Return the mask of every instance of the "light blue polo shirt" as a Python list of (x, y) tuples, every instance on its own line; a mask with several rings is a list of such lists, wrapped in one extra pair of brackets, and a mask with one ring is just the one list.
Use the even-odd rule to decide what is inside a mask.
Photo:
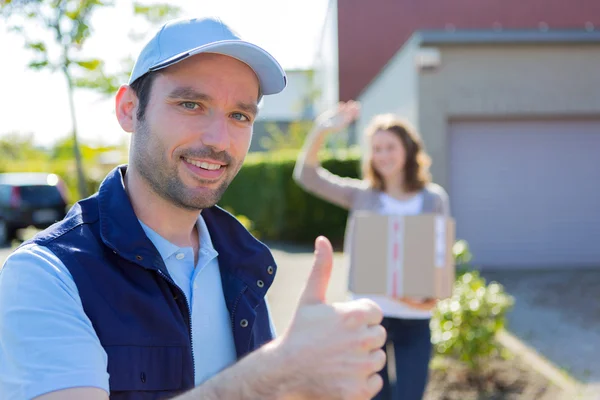
[(199, 236), (199, 243), (198, 262), (194, 266), (194, 256), (192, 247), (181, 248), (169, 242), (140, 221), (142, 227), (161, 255), (169, 273), (172, 278), (185, 294), (191, 310), (192, 320), (192, 343), (194, 355), (195, 381), (197, 385), (233, 363), (237, 357), (232, 333), (230, 316), (227, 309), (223, 293), (218, 261), (218, 254), (213, 245), (204, 220), (200, 217), (197, 224)]
[[(29, 399), (51, 391), (73, 387), (89, 386), (101, 388), (109, 392), (106, 354), (82, 306), (76, 285), (64, 264), (48, 248), (30, 244), (11, 254), (0, 271), (0, 400)], [(185, 294), (191, 308), (192, 324), (192, 342), (195, 366), (195, 384), (199, 384), (236, 361), (236, 351), (232, 335), (230, 317), (224, 300), (217, 256), (204, 220), (200, 216), (198, 223), (200, 249), (195, 266), (192, 247), (181, 248), (169, 242), (142, 223), (142, 227), (161, 255), (172, 278)]]

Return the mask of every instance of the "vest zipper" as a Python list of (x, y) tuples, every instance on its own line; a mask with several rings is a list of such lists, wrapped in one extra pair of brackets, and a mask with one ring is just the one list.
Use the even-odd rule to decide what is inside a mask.
[(189, 322), (188, 326), (189, 330), (190, 344), (192, 356), (192, 365), (193, 369), (194, 387), (196, 379), (195, 370), (195, 363), (193, 343), (192, 325), (192, 321), (191, 310), (184, 292), (179, 287), (170, 277), (165, 274), (159, 269), (158, 271), (161, 276), (179, 292), (182, 298), (186, 299), (186, 306), (188, 313), (188, 322)]

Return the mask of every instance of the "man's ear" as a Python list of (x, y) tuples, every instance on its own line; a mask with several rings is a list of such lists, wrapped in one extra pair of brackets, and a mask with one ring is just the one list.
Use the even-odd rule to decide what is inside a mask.
[(134, 90), (129, 85), (122, 85), (118, 91), (115, 100), (116, 115), (119, 123), (124, 131), (131, 133), (133, 133), (138, 103), (138, 99)]

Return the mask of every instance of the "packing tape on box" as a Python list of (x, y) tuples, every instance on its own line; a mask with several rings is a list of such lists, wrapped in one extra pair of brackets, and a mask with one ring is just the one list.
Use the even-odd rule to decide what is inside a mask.
[(445, 217), (441, 216), (437, 216), (435, 222), (435, 264), (437, 268), (443, 268), (446, 263), (446, 248), (447, 234), (446, 229), (447, 225)]
[(388, 272), (388, 289), (387, 287), (388, 294), (394, 297), (400, 297), (403, 293), (403, 270), (404, 250), (403, 246), (404, 240), (404, 221), (403, 217), (397, 216), (390, 217), (388, 226), (389, 232), (388, 237), (390, 241), (388, 248), (388, 255), (390, 262), (388, 262), (389, 269)]

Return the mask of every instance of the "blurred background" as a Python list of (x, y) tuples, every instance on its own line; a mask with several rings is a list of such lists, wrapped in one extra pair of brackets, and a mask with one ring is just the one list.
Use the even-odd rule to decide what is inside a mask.
[[(339, 175), (359, 177), (361, 151), (365, 151), (364, 128), (375, 114), (391, 112), (405, 117), (417, 128), (432, 159), (432, 178), (449, 192), (452, 215), (458, 224), (455, 254), (460, 271), (457, 283), (482, 296), (481, 288), (505, 295), (502, 313), (465, 306), (460, 318), (473, 318), (462, 331), (448, 329), (453, 344), (446, 343), (433, 363), (428, 399), (521, 399), (600, 398), (600, 173), (600, 0), (253, 0), (186, 1), (0, 0), (0, 173), (0, 239), (6, 246), (0, 253), (2, 261), (19, 242), (63, 216), (65, 208), (94, 192), (108, 171), (127, 160), (129, 137), (119, 127), (113, 110), (115, 90), (126, 80), (144, 38), (165, 20), (179, 16), (219, 16), (245, 38), (266, 48), (286, 69), (289, 85), (282, 94), (263, 99), (247, 162), (219, 205), (235, 213), (257, 237), (271, 245), (281, 267), (270, 297), (279, 330), (285, 329), (310, 265), (312, 240), (323, 233), (341, 250), (347, 213), (314, 197), (296, 186), (291, 177), (295, 159), (315, 116), (339, 102), (355, 99), (362, 103), (361, 117), (345, 132), (331, 138), (324, 152), (324, 166)], [(344, 298), (345, 256), (337, 252), (336, 280), (330, 291), (332, 301)], [(491, 338), (476, 330), (490, 323)], [(469, 298), (456, 299), (469, 305)]]

